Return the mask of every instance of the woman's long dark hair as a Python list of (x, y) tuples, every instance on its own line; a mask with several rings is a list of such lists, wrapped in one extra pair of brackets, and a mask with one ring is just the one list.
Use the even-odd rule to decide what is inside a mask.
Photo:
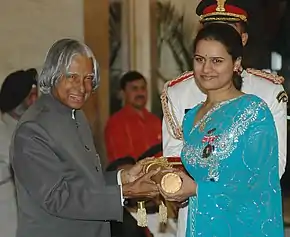
[[(219, 42), (224, 45), (227, 51), (231, 56), (234, 63), (238, 58), (241, 58), (243, 54), (243, 46), (241, 37), (238, 32), (234, 29), (234, 27), (229, 25), (225, 23), (212, 23), (205, 26), (198, 33), (194, 41), (193, 48), (193, 52), (197, 51), (196, 50), (196, 47), (199, 41), (202, 40), (214, 40)], [(239, 90), (241, 90), (243, 80), (242, 79), (239, 72), (234, 72), (233, 77), (233, 83), (235, 87)]]

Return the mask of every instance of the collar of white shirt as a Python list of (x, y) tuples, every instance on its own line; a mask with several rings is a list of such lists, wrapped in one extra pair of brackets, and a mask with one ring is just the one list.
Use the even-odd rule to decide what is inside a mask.
[(15, 129), (17, 124), (17, 120), (13, 118), (13, 117), (6, 113), (5, 113), (3, 114), (2, 115), (2, 120), (7, 127), (10, 132), (11, 130), (13, 134), (14, 129)]

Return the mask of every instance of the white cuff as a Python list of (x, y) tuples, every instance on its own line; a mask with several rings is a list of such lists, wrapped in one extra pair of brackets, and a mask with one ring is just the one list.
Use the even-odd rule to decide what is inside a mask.
[(124, 169), (120, 170), (119, 170), (117, 174), (117, 182), (120, 187), (121, 197), (121, 205), (124, 206), (124, 202), (123, 193), (122, 186), (121, 173), (123, 170)]

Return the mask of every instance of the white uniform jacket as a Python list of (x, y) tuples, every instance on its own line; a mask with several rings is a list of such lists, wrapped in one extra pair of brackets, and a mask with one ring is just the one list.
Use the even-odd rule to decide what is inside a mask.
[(15, 194), (14, 185), (10, 171), (9, 164), (9, 148), (13, 132), (14, 132), (17, 122), (17, 121), (7, 114), (0, 115), (0, 236), (7, 237), (16, 237), (17, 219), (17, 212)]

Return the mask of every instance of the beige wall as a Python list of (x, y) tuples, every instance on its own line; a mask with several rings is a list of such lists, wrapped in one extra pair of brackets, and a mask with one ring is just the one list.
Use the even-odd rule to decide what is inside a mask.
[[(199, 18), (195, 13), (199, 0), (159, 0), (164, 3), (170, 2), (174, 7), (184, 18), (184, 37), (186, 40), (186, 44), (190, 45), (195, 37), (200, 25), (199, 22)], [(162, 75), (167, 79), (170, 80), (176, 77), (180, 73), (177, 67), (173, 56), (167, 45), (164, 45), (162, 49), (161, 56), (161, 64), (159, 70)], [(163, 87), (163, 82), (158, 85), (160, 92)]]
[[(152, 84), (153, 80), (152, 75), (152, 66), (151, 68), (152, 55), (151, 46), (152, 42), (151, 15), (151, 8), (150, 4), (154, 4), (156, 0), (126, 0), (128, 8), (127, 10), (128, 14), (128, 23), (129, 43), (130, 65), (130, 70), (136, 70), (143, 74), (147, 80), (148, 88), (152, 88)], [(151, 106), (152, 90), (149, 89), (148, 96), (147, 109), (151, 110)]]
[(34, 67), (40, 69), (47, 51), (54, 41), (64, 37), (70, 37), (83, 40), (83, 0), (6, 0), (2, 0), (0, 10), (0, 84), (4, 80), (7, 74), (15, 70), (23, 68)]
[(199, 24), (198, 19), (199, 21), (199, 17), (196, 14), (196, 8), (200, 0), (161, 0), (164, 1), (169, 1), (182, 13), (184, 13), (185, 20), (187, 23), (186, 28), (191, 36), (195, 36), (196, 32), (196, 28), (197, 28)]
[(103, 133), (107, 119), (109, 115), (109, 21), (108, 23), (109, 15), (109, 5), (108, 0), (84, 0), (84, 36), (86, 44), (92, 49), (100, 66), (100, 73), (101, 81), (100, 86), (85, 105), (84, 110), (88, 118), (93, 131), (97, 150), (101, 157), (102, 163), (105, 164), (106, 160), (104, 142), (104, 135)]

